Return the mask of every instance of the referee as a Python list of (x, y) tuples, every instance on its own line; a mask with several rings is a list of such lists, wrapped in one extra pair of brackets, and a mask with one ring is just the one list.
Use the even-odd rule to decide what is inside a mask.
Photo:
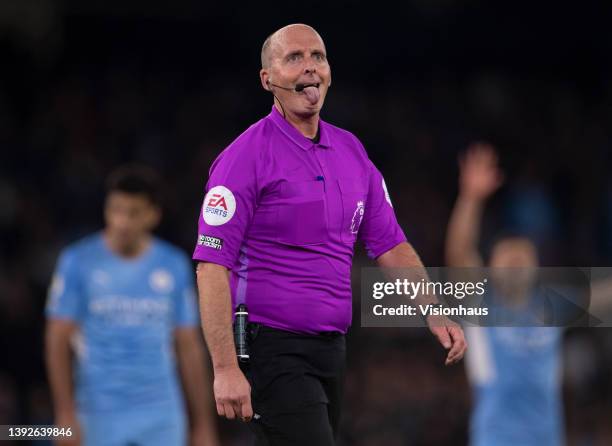
[[(275, 97), (271, 113), (247, 129), (218, 156), (211, 168), (199, 222), (198, 240), (193, 258), (198, 261), (198, 283), (203, 329), (213, 362), (216, 406), (219, 415), (248, 421), (257, 437), (257, 445), (305, 445), (334, 446), (341, 410), (345, 357), (345, 334), (351, 322), (351, 292), (350, 275), (354, 244), (359, 238), (380, 267), (394, 268), (423, 267), (421, 262), (398, 225), (382, 175), (368, 158), (363, 146), (355, 136), (320, 119), (319, 114), (332, 79), (324, 42), (314, 29), (301, 23), (282, 28), (266, 38), (261, 51), (260, 85)], [(251, 330), (250, 361), (244, 373), (238, 366), (232, 332), (232, 314), (239, 303), (247, 306)], [(446, 365), (459, 361), (467, 348), (460, 328), (450, 323), (440, 325), (439, 321), (429, 327), (448, 352)]]

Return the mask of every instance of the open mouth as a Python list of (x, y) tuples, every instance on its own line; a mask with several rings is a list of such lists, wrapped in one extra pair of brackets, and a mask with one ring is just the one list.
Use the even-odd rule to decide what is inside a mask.
[(319, 88), (320, 83), (300, 83), (296, 85), (296, 90), (299, 92), (301, 92), (305, 90), (306, 88), (313, 87)]
[(308, 101), (313, 105), (318, 104), (320, 97), (319, 87), (320, 83), (309, 83), (307, 84), (300, 84), (296, 85), (296, 91), (303, 93)]

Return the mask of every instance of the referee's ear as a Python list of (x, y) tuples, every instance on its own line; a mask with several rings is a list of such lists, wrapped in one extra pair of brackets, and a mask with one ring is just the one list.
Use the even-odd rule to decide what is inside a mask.
[(267, 69), (263, 68), (260, 71), (260, 78), (261, 84), (264, 90), (269, 91), (271, 91), (270, 85), (270, 77), (268, 72)]

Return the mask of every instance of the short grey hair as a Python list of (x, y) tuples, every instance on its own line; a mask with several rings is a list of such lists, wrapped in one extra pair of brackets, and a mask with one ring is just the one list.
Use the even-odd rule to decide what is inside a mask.
[(265, 39), (265, 40), (262, 46), (261, 53), (261, 64), (262, 68), (267, 68), (269, 67), (270, 59), (270, 48), (272, 44), (272, 40), (276, 32), (275, 32), (271, 34)]

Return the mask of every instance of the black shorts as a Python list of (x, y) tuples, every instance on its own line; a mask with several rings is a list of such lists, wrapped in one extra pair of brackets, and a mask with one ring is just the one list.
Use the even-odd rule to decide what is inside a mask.
[(345, 336), (339, 333), (327, 333), (319, 335), (309, 335), (297, 334), (264, 326), (259, 326), (252, 330), (253, 335), (250, 344), (250, 363), (243, 368), (252, 388), (252, 402), (254, 413), (258, 414), (249, 425), (255, 434), (257, 446), (333, 446), (337, 435), (342, 403), (345, 366)]

